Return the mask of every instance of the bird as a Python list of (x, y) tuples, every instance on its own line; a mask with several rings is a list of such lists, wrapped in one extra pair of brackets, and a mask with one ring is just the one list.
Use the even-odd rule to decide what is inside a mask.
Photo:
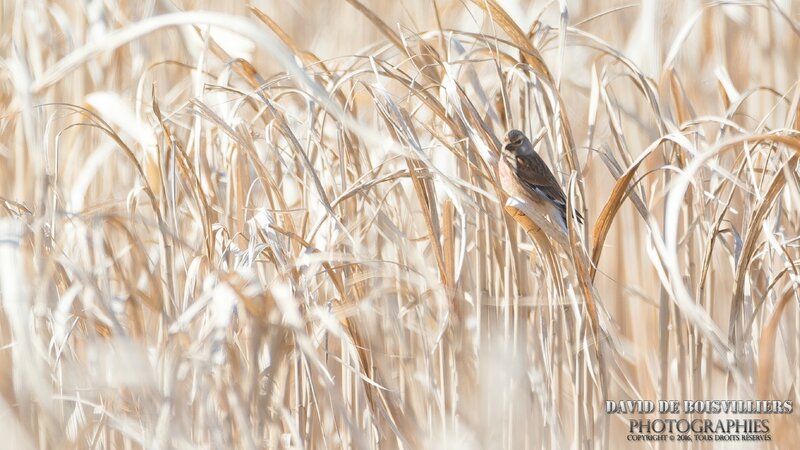
[[(528, 137), (521, 130), (513, 129), (505, 134), (499, 164), (499, 173), (501, 186), (509, 196), (531, 201), (536, 206), (543, 209), (554, 223), (559, 219), (565, 230), (567, 221), (566, 196), (555, 177), (544, 161), (538, 154)], [(573, 215), (582, 225), (584, 218), (576, 209)]]

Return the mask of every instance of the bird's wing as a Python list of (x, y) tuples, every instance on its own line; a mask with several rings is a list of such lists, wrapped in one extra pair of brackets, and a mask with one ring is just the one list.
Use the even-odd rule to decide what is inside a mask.
[[(537, 153), (532, 152), (524, 155), (517, 155), (515, 159), (516, 173), (518, 179), (523, 186), (535, 193), (549, 200), (558, 207), (564, 216), (566, 216), (566, 196), (554, 176), (545, 163)], [(579, 212), (575, 211), (580, 223), (584, 220)]]
[(556, 202), (566, 203), (566, 196), (552, 173), (538, 154), (533, 152), (529, 154), (516, 156), (516, 171), (519, 179), (539, 191), (547, 197)]

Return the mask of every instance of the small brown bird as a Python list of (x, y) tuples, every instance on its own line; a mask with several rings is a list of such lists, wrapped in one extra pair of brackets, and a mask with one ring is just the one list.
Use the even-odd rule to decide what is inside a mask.
[[(509, 131), (504, 138), (499, 167), (501, 185), (508, 195), (530, 201), (540, 208), (544, 208), (544, 211), (554, 223), (559, 219), (566, 230), (566, 197), (558, 182), (546, 164), (534, 149), (533, 145), (523, 132), (515, 129)], [(583, 223), (583, 216), (577, 211), (573, 211), (579, 223)]]

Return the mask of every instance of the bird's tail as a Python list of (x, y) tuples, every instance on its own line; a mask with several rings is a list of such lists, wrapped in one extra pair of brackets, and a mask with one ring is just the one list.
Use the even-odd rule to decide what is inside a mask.
[[(566, 229), (567, 219), (567, 213), (566, 206), (563, 207), (559, 209), (559, 210), (561, 218), (562, 221), (565, 229)], [(578, 223), (582, 225), (584, 223), (584, 219), (582, 215), (578, 210), (574, 209), (573, 210), (574, 214), (576, 219), (577, 219)]]

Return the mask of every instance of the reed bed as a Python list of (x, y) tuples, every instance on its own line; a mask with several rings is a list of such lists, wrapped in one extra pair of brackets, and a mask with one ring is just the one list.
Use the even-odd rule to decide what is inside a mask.
[[(598, 448), (626, 445), (627, 419), (604, 411), (608, 399), (797, 399), (800, 376), (800, 219), (798, 54), (800, 11), (791, 1), (434, 1), (213, 2), (39, 1), (2, 0), (0, 11), (0, 428), (4, 448), (188, 449), (443, 448), (461, 449)], [(501, 138), (512, 127), (541, 138), (537, 147), (586, 221), (561, 231), (499, 186), (496, 169)], [(772, 416), (770, 447), (784, 448), (800, 439), (800, 415)]]

